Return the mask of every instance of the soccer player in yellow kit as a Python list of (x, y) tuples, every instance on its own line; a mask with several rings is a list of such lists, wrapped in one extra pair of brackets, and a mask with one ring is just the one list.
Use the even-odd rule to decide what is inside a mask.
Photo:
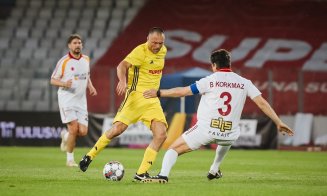
[[(125, 94), (125, 98), (122, 103), (114, 119), (113, 126), (100, 137), (94, 146), (82, 159), (79, 164), (80, 169), (85, 172), (91, 162), (97, 155), (101, 151), (109, 144), (112, 139), (118, 136), (126, 130), (129, 125), (141, 121), (148, 127), (149, 127), (153, 134), (153, 139), (145, 151), (143, 159), (139, 168), (134, 178), (135, 181), (141, 181), (149, 176), (147, 172), (155, 160), (159, 150), (167, 136), (166, 131), (168, 126), (160, 102), (159, 98), (155, 99), (145, 99), (143, 96), (143, 92), (148, 89), (159, 89), (162, 72), (164, 65), (164, 59), (168, 49), (164, 45), (164, 32), (161, 28), (155, 27), (150, 29), (147, 39), (147, 42), (136, 47), (117, 67), (117, 74), (119, 81), (116, 90), (118, 95), (122, 95)], [(128, 84), (126, 81), (126, 73), (128, 70)]]

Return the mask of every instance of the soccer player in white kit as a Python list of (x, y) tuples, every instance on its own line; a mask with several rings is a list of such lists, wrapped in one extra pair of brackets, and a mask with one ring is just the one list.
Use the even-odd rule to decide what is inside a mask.
[(51, 84), (58, 87), (58, 103), (62, 122), (67, 125), (68, 131), (62, 131), (61, 135), (62, 139), (61, 150), (66, 151), (67, 157), (66, 165), (70, 167), (76, 167), (78, 166), (75, 161), (73, 152), (76, 144), (77, 137), (81, 137), (86, 135), (88, 131), (88, 116), (86, 94), (86, 88), (89, 88), (90, 95), (94, 96), (98, 94), (92, 83), (90, 77), (90, 62), (89, 57), (81, 53), (83, 47), (82, 42), (82, 38), (77, 34), (73, 34), (68, 38), (67, 43), (69, 49), (69, 53), (61, 58), (58, 62), (54, 71), (51, 77)]
[(178, 87), (170, 89), (156, 91), (154, 88), (143, 93), (145, 98), (162, 97), (182, 97), (197, 94), (201, 94), (201, 100), (198, 107), (197, 116), (198, 121), (194, 126), (182, 134), (169, 148), (164, 156), (160, 173), (156, 176), (149, 177), (143, 182), (163, 183), (167, 183), (169, 174), (179, 155), (198, 149), (202, 146), (215, 141), (218, 145), (215, 158), (207, 176), (209, 180), (222, 177), (219, 167), (224, 157), (233, 143), (240, 136), (240, 128), (239, 124), (246, 97), (250, 97), (261, 110), (269, 117), (273, 120), (280, 132), (286, 133), (292, 137), (293, 131), (284, 123), (281, 120), (270, 106), (268, 102), (261, 96), (261, 92), (255, 87), (251, 81), (244, 78), (231, 71), (231, 66), (230, 53), (224, 49), (220, 49), (211, 54), (211, 65), (214, 73), (207, 77), (203, 78), (191, 85), (186, 87)]

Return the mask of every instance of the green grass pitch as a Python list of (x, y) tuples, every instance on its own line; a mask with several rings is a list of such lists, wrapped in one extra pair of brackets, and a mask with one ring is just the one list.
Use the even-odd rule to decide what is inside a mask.
[[(77, 168), (66, 168), (65, 163), (65, 154), (57, 148), (43, 147), (0, 147), (0, 196), (14, 195), (43, 195), (47, 196), (58, 195), (98, 196), (103, 195), (166, 195), (170, 196), (177, 195), (199, 195), (283, 195), (327, 195), (327, 152), (297, 152), (262, 150), (238, 150), (232, 149), (227, 155), (221, 167), (224, 176), (222, 179), (209, 181), (205, 178), (214, 155), (214, 150), (201, 150), (189, 153), (179, 157), (170, 175), (168, 184), (144, 184), (132, 182), (132, 178), (142, 159), (144, 150), (139, 150), (107, 148), (92, 162), (87, 172), (83, 173)], [(125, 170), (125, 175), (121, 182), (106, 181), (102, 175), (102, 169), (105, 163), (111, 160), (117, 160), (124, 164)], [(164, 151), (161, 151), (150, 172), (151, 176), (157, 174), (160, 169)], [(90, 149), (86, 148), (77, 148), (75, 152), (75, 158), (77, 162)]]

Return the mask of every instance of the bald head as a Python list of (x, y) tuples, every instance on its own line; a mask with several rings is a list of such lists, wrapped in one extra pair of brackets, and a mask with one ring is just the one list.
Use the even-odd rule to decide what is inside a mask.
[(162, 47), (164, 43), (165, 38), (164, 33), (164, 31), (160, 28), (158, 27), (154, 27), (150, 29), (149, 33), (147, 38), (148, 48), (151, 52), (155, 54), (159, 52)]

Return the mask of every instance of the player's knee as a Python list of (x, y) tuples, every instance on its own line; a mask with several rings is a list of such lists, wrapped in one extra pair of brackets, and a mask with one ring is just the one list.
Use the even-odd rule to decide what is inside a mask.
[(167, 139), (167, 133), (165, 132), (163, 132), (160, 138), (163, 142), (164, 141)]
[(154, 138), (157, 140), (162, 141), (162, 142), (166, 140), (167, 136), (167, 134), (165, 130), (161, 130), (157, 131), (154, 135)]
[(78, 136), (82, 137), (87, 135), (87, 129), (80, 129), (78, 133)]
[(68, 130), (70, 134), (77, 135), (78, 133), (78, 123), (72, 122), (68, 124)]
[(106, 134), (108, 139), (111, 139), (115, 137), (120, 135), (121, 134), (127, 129), (127, 125), (126, 125), (122, 123), (115, 123), (112, 128), (108, 131), (107, 132)]
[(111, 131), (115, 136), (117, 136), (121, 134), (126, 130), (124, 129), (120, 126), (114, 126)]
[(82, 137), (83, 136), (87, 135), (88, 129), (88, 127), (82, 124), (79, 124), (78, 129), (78, 136)]

